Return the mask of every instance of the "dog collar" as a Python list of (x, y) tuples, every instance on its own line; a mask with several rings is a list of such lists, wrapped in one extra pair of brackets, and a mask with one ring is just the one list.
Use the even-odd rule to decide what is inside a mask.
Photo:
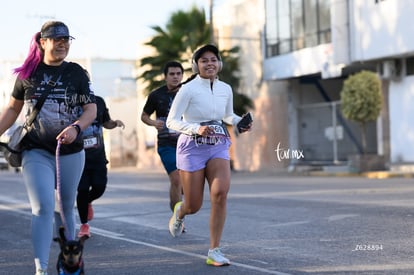
[(83, 260), (81, 259), (78, 265), (78, 268), (76, 272), (72, 273), (65, 273), (65, 271), (61, 260), (59, 260), (59, 275), (80, 275), (81, 270), (80, 266), (82, 265)]
[(65, 273), (65, 272), (62, 267), (61, 269), (60, 267), (59, 271), (59, 275), (80, 275), (80, 270), (79, 268), (76, 272), (72, 273)]

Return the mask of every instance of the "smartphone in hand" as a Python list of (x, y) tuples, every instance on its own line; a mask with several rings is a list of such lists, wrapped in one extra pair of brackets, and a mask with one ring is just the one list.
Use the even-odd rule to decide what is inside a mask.
[(249, 124), (253, 122), (252, 116), (250, 112), (246, 113), (248, 114), (243, 115), (242, 119), (237, 123), (237, 129), (239, 133), (241, 133), (245, 131), (245, 130), (249, 125)]

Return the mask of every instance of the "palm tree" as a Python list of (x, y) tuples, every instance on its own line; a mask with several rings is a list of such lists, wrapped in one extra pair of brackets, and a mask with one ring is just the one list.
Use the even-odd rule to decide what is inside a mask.
[[(139, 78), (143, 80), (147, 85), (144, 90), (145, 95), (149, 93), (156, 88), (163, 84), (163, 75), (162, 68), (167, 61), (176, 60), (184, 64), (188, 64), (192, 57), (192, 53), (200, 46), (209, 43), (211, 31), (210, 27), (206, 22), (206, 16), (204, 10), (193, 6), (188, 12), (178, 11), (172, 14), (165, 28), (158, 26), (150, 27), (157, 33), (145, 45), (153, 47), (156, 53), (154, 56), (149, 56), (145, 57), (140, 60), (140, 66), (148, 69), (143, 72)], [(247, 108), (253, 108), (253, 102), (246, 96), (237, 92), (239, 87), (239, 80), (238, 76), (239, 70), (239, 61), (238, 59), (239, 47), (234, 47), (228, 50), (221, 50), (220, 53), (224, 64), (222, 72), (220, 72), (220, 79), (230, 84), (233, 88), (234, 104), (235, 113), (240, 115), (247, 112)], [(188, 65), (187, 72), (191, 71), (191, 66)]]
[[(165, 28), (158, 26), (151, 27), (157, 33), (145, 45), (153, 47), (156, 53), (154, 56), (145, 57), (141, 59), (141, 66), (147, 66), (149, 69), (143, 72), (140, 77), (147, 85), (144, 92), (147, 94), (163, 84), (162, 68), (167, 61), (176, 60), (184, 64), (191, 59), (191, 54), (197, 45), (203, 44), (209, 37), (210, 31), (205, 22), (206, 21), (205, 12), (193, 6), (189, 12), (179, 11), (172, 14)], [(190, 69), (185, 70), (189, 71)]]

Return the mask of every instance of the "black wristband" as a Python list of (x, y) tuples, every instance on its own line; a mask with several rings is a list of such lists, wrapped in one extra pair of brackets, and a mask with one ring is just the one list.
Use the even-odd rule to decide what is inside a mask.
[(77, 124), (71, 124), (71, 126), (75, 128), (77, 131), (79, 137), (80, 132), (81, 134), (81, 129), (79, 125)]

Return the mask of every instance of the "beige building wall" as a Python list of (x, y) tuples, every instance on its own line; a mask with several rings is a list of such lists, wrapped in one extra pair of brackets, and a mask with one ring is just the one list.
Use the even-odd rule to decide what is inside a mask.
[(137, 99), (133, 97), (115, 98), (106, 97), (105, 101), (112, 120), (122, 120), (125, 125), (124, 129), (117, 127), (113, 129), (104, 129), (104, 136), (106, 156), (109, 161), (108, 168), (132, 166), (136, 166), (138, 159), (137, 150), (138, 146), (137, 133), (137, 117), (136, 113)]
[(235, 0), (215, 11), (213, 20), (216, 31), (216, 39), (221, 50), (236, 46), (240, 46), (240, 67), (241, 79), (239, 92), (248, 96), (253, 100), (255, 108), (251, 110), (254, 120), (252, 132), (242, 134), (237, 137), (233, 135), (231, 153), (235, 170), (244, 170), (248, 171), (267, 170), (274, 171), (287, 169), (289, 162), (285, 160), (279, 161), (276, 154), (278, 144), (288, 144), (287, 95), (287, 82), (281, 81), (265, 82), (262, 78), (262, 63), (263, 59), (262, 34), (264, 26), (264, 0)]
[(138, 107), (137, 114), (138, 120), (137, 124), (138, 136), (138, 155), (137, 168), (140, 170), (163, 170), (162, 164), (157, 152), (157, 132), (155, 128), (144, 124), (141, 120), (141, 114), (147, 98), (142, 92), (143, 91), (138, 91)]
[(259, 92), (254, 98), (255, 110), (252, 111), (254, 120), (252, 131), (233, 138), (232, 152), (235, 170), (262, 171), (278, 171), (285, 170), (289, 163), (287, 160), (279, 160), (275, 151), (279, 144), (288, 144), (288, 140), (287, 121), (286, 117), (287, 111), (287, 96), (285, 83), (278, 83), (274, 82), (269, 84), (263, 84)]

